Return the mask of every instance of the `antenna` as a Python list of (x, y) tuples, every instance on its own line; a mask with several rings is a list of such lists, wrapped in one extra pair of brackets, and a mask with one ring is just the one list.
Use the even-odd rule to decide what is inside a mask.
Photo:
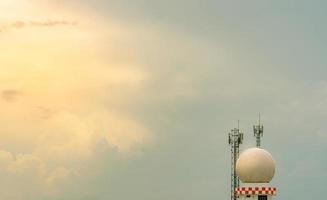
[(239, 131), (239, 119), (238, 122), (238, 128), (233, 128), (229, 134), (229, 144), (231, 148), (231, 200), (237, 200), (237, 197), (235, 193), (237, 187), (239, 187), (239, 178), (237, 177), (236, 170), (236, 162), (238, 158), (239, 154), (239, 148), (243, 141), (243, 133)]
[(259, 112), (259, 123), (260, 124), (256, 125), (253, 126), (254, 136), (256, 139), (256, 145), (259, 149), (261, 145), (261, 137), (263, 137), (263, 125), (261, 125), (261, 116)]

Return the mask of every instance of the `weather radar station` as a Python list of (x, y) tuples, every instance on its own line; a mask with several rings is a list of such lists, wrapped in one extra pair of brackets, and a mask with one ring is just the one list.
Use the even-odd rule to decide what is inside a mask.
[(261, 139), (263, 136), (263, 125), (261, 124), (260, 115), (259, 116), (259, 124), (252, 127), (254, 131), (254, 136), (256, 139), (256, 147), (250, 148), (245, 150), (239, 155), (240, 146), (243, 141), (243, 133), (239, 131), (239, 126), (231, 130), (228, 137), (229, 143), (231, 150), (231, 200), (272, 200), (274, 195), (275, 197), (277, 192), (275, 187), (270, 186), (270, 182), (274, 176), (275, 172), (275, 162), (271, 154), (266, 150), (261, 147)]

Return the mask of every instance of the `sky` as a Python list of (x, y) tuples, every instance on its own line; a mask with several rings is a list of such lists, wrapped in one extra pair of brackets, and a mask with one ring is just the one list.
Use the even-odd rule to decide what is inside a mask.
[(276, 174), (271, 184), (278, 188), (277, 199), (299, 199), (320, 198), (324, 191), (327, 166), (326, 126), (327, 110), (327, 60), (325, 56), (327, 28), (325, 24), (327, 3), (323, 1), (271, 1), (253, 0), (247, 1), (197, 0), (92, 0), (0, 0), (0, 199), (17, 200), (109, 200), (230, 199), (230, 150), (227, 142), (229, 130), (237, 126), (238, 119), (245, 138), (240, 150), (255, 146), (252, 126), (258, 122), (258, 112), (264, 125), (264, 135), (261, 145), (272, 154), (276, 162)]

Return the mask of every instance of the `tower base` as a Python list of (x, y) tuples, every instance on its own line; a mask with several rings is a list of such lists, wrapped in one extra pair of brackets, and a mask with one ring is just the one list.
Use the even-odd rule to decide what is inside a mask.
[(272, 200), (274, 195), (275, 197), (277, 193), (277, 189), (274, 187), (269, 186), (266, 184), (259, 183), (257, 184), (253, 183), (255, 184), (247, 184), (244, 186), (236, 188), (235, 194), (239, 200)]

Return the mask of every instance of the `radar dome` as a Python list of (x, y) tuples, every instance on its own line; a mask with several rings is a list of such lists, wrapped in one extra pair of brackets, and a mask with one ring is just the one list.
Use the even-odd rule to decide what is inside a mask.
[(236, 165), (236, 172), (238, 176), (243, 183), (269, 183), (272, 179), (274, 175), (275, 171), (275, 163), (271, 154), (267, 151), (263, 149), (257, 148), (250, 148), (241, 153), (241, 154), (238, 159)]

